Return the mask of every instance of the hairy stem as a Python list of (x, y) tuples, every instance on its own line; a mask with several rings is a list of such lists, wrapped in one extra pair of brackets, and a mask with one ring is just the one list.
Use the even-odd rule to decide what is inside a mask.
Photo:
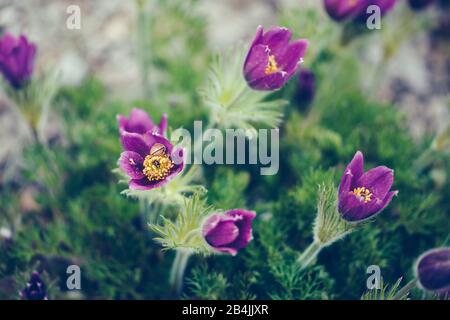
[(185, 271), (189, 258), (191, 254), (188, 250), (184, 249), (176, 249), (176, 255), (172, 265), (169, 282), (171, 287), (173, 291), (176, 295), (180, 295), (182, 290), (183, 280)]
[(314, 240), (300, 256), (297, 260), (297, 262), (300, 266), (301, 269), (303, 269), (310, 265), (314, 260), (323, 247), (323, 245), (315, 241)]

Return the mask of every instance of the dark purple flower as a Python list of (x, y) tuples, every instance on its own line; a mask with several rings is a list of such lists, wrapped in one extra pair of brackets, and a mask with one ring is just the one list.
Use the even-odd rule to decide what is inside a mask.
[(256, 216), (256, 212), (237, 209), (227, 211), (223, 214), (213, 214), (206, 220), (203, 226), (203, 235), (208, 244), (217, 251), (236, 255), (238, 250), (247, 246), (252, 239), (252, 224), (253, 220)]
[(293, 76), (304, 56), (309, 42), (303, 38), (289, 43), (292, 35), (290, 30), (280, 27), (274, 27), (266, 32), (263, 31), (263, 27), (259, 26), (246, 58), (243, 69), (245, 79), (250, 87), (256, 90), (275, 90), (280, 88)]
[(324, 0), (325, 9), (328, 14), (333, 20), (338, 21), (348, 20), (353, 18), (360, 14), (366, 8), (365, 3), (366, 5), (367, 0)]
[(119, 129), (121, 133), (126, 132), (143, 134), (149, 131), (165, 136), (167, 125), (167, 116), (165, 113), (162, 117), (159, 124), (156, 126), (151, 118), (144, 110), (137, 108), (133, 108), (130, 113), (128, 118), (122, 115), (118, 115), (117, 117), (119, 124)]
[(410, 0), (408, 1), (410, 6), (413, 10), (420, 10), (424, 9), (428, 6), (432, 4), (435, 1), (433, 0)]
[(434, 292), (441, 295), (450, 294), (450, 248), (437, 248), (429, 251), (423, 254), (418, 260), (415, 271), (420, 284), (425, 290)]
[(19, 292), (20, 297), (24, 300), (48, 300), (46, 286), (42, 280), (38, 272), (34, 271), (31, 275), (30, 279), (27, 283), (25, 288)]
[(0, 71), (10, 84), (10, 85), (16, 89), (23, 87), (32, 74), (34, 65), (36, 50), (35, 44), (29, 42), (25, 35), (21, 35), (18, 39), (9, 33), (5, 33), (0, 39)]
[(306, 69), (302, 69), (299, 74), (298, 79), (298, 87), (296, 95), (296, 98), (301, 102), (306, 104), (312, 101), (315, 95), (316, 87), (316, 81), (314, 73), (311, 71)]
[(362, 152), (358, 151), (346, 168), (341, 180), (339, 187), (338, 199), (339, 211), (344, 219), (351, 222), (358, 222), (372, 217), (383, 210), (389, 204), (393, 197), (399, 191), (390, 191), (394, 177), (393, 170), (383, 166), (376, 167), (364, 172), (364, 161)]
[(136, 190), (147, 190), (163, 186), (182, 171), (184, 166), (183, 149), (180, 148), (173, 151), (173, 146), (165, 137), (149, 131), (143, 134), (126, 132), (121, 133), (121, 140), (124, 150), (119, 159), (119, 166), (131, 179), (129, 183), (129, 188)]

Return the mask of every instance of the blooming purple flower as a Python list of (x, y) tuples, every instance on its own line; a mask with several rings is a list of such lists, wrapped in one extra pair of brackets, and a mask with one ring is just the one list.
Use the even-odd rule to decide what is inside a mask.
[(304, 56), (309, 42), (305, 39), (301, 39), (290, 42), (292, 34), (290, 30), (280, 27), (274, 27), (266, 32), (263, 31), (263, 27), (259, 26), (244, 63), (243, 71), (245, 79), (250, 87), (256, 90), (275, 90), (280, 88), (293, 76)]
[(23, 87), (32, 74), (34, 65), (36, 51), (36, 47), (34, 43), (29, 42), (26, 36), (22, 35), (18, 38), (15, 37), (9, 33), (5, 33), (0, 39), (0, 71), (10, 84), (10, 85), (16, 89)]
[(129, 188), (136, 190), (147, 190), (163, 186), (182, 171), (184, 166), (183, 149), (181, 148), (173, 150), (173, 146), (165, 137), (149, 131), (143, 134), (126, 132), (121, 133), (121, 141), (125, 151), (121, 153), (118, 163), (121, 169), (131, 178), (129, 182)]
[(366, 0), (324, 0), (325, 9), (329, 16), (334, 20), (339, 22), (345, 20), (353, 18), (360, 14), (362, 11), (366, 9)]
[(238, 250), (247, 246), (252, 239), (252, 224), (253, 220), (256, 216), (256, 212), (237, 209), (227, 211), (223, 214), (213, 214), (206, 220), (203, 226), (203, 235), (208, 244), (217, 251), (236, 255)]
[(167, 116), (165, 113), (162, 117), (159, 124), (156, 126), (151, 118), (144, 110), (137, 108), (133, 108), (130, 113), (128, 118), (122, 115), (118, 115), (117, 117), (119, 124), (119, 129), (121, 133), (126, 132), (143, 134), (149, 131), (162, 135), (165, 135), (167, 126)]
[(450, 248), (439, 248), (425, 252), (418, 260), (416, 267), (416, 274), (420, 284), (425, 290), (435, 292), (439, 294), (450, 294)]
[(393, 170), (383, 166), (376, 167), (364, 172), (364, 161), (362, 152), (358, 151), (346, 168), (339, 185), (338, 202), (339, 211), (344, 219), (351, 222), (358, 222), (372, 217), (383, 210), (389, 204), (393, 197), (399, 191), (390, 191), (394, 179)]
[(302, 69), (299, 74), (298, 79), (298, 89), (296, 95), (297, 99), (303, 103), (308, 103), (312, 101), (315, 95), (316, 87), (316, 79), (314, 73), (311, 71), (306, 69)]
[(47, 292), (45, 283), (42, 280), (38, 272), (34, 271), (31, 275), (30, 279), (27, 283), (25, 288), (19, 292), (20, 297), (24, 300), (48, 300)]

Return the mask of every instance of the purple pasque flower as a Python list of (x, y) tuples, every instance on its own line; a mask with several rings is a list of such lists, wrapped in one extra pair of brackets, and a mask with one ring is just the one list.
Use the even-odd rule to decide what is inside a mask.
[(351, 19), (355, 17), (361, 13), (361, 12), (367, 8), (366, 4), (367, 0), (324, 0), (324, 6), (326, 11), (330, 17), (334, 20), (338, 22)]
[(121, 133), (126, 132), (143, 134), (149, 131), (165, 136), (167, 127), (167, 116), (165, 113), (162, 117), (159, 124), (155, 125), (152, 119), (144, 110), (137, 108), (133, 108), (130, 113), (128, 117), (122, 115), (118, 115), (117, 118), (119, 125), (119, 129)]
[(46, 285), (45, 284), (42, 280), (38, 272), (34, 271), (31, 275), (29, 282), (27, 282), (26, 287), (19, 292), (21, 299), (26, 300), (48, 300)]
[(129, 188), (136, 190), (148, 190), (159, 187), (164, 185), (181, 172), (184, 166), (184, 150), (181, 148), (174, 150), (173, 145), (164, 137), (156, 133), (149, 131), (143, 134), (126, 132), (121, 133), (121, 141), (125, 151), (121, 153), (118, 163), (123, 172), (130, 177)]
[(257, 29), (256, 35), (251, 45), (244, 63), (243, 71), (245, 79), (250, 87), (256, 90), (264, 90), (269, 91), (279, 89), (293, 76), (304, 56), (309, 42), (305, 39), (301, 39), (290, 42), (292, 34), (289, 29), (280, 27), (273, 27), (265, 33), (261, 25)]
[(450, 294), (450, 248), (438, 248), (436, 249), (430, 250), (424, 253), (417, 261), (415, 271), (420, 284), (423, 289), (434, 292), (438, 294)]
[(23, 35), (17, 38), (9, 33), (5, 33), (0, 39), (0, 71), (13, 88), (18, 89), (24, 86), (31, 76), (33, 72), (36, 50), (36, 45), (28, 41), (27, 37)]
[(223, 214), (214, 214), (207, 218), (203, 225), (203, 235), (207, 243), (215, 250), (219, 252), (228, 253), (232, 255), (236, 255), (238, 250), (247, 246), (252, 239), (252, 222), (256, 216), (256, 212), (237, 209), (227, 211)]
[(390, 191), (394, 177), (393, 170), (384, 166), (379, 166), (364, 172), (364, 161), (362, 152), (358, 151), (346, 168), (340, 182), (338, 196), (338, 209), (344, 219), (350, 222), (358, 222), (372, 217), (382, 211), (389, 204), (393, 197), (399, 191)]

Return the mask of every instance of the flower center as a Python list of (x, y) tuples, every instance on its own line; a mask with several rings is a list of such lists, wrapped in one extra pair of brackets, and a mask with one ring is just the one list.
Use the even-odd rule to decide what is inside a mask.
[(350, 191), (350, 194), (354, 194), (356, 196), (361, 197), (363, 198), (365, 203), (366, 203), (372, 200), (371, 198), (373, 194), (370, 191), (370, 190), (364, 187), (359, 187), (357, 188), (356, 188), (352, 191)]
[(268, 75), (275, 73), (279, 71), (276, 60), (274, 55), (269, 55), (268, 59), (268, 63), (265, 69), (265, 74)]
[(353, 7), (357, 5), (356, 4), (358, 3), (358, 0), (348, 0), (348, 5), (349, 7)]
[(143, 172), (147, 177), (150, 181), (161, 180), (165, 178), (169, 175), (170, 171), (174, 165), (170, 158), (167, 154), (163, 153), (164, 154), (150, 154), (146, 156), (143, 163), (144, 167)]

